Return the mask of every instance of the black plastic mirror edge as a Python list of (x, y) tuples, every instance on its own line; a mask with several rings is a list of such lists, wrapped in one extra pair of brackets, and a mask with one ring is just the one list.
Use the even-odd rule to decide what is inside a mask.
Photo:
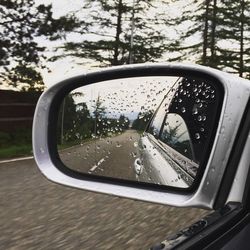
[[(159, 65), (151, 66), (147, 66), (139, 65), (141, 66), (127, 67), (121, 68), (121, 67), (104, 70), (75, 77), (60, 82), (63, 86), (56, 94), (51, 105), (49, 112), (48, 137), (47, 135), (49, 153), (52, 161), (58, 170), (71, 177), (82, 180), (90, 180), (98, 182), (103, 182), (122, 186), (135, 187), (141, 189), (168, 191), (169, 192), (177, 193), (181, 191), (184, 194), (193, 193), (198, 187), (202, 178), (210, 154), (217, 129), (223, 101), (224, 93), (224, 89), (222, 83), (215, 77), (209, 74), (193, 69), (178, 69)], [(148, 76), (161, 76), (200, 77), (214, 82), (214, 85), (220, 96), (218, 99), (218, 108), (216, 116), (216, 122), (215, 127), (212, 133), (212, 138), (209, 146), (208, 147), (209, 149), (201, 165), (197, 174), (197, 177), (192, 186), (188, 188), (181, 188), (166, 186), (161, 186), (156, 184), (144, 183), (139, 184), (133, 181), (91, 175), (80, 173), (70, 169), (64, 165), (60, 159), (57, 148), (56, 130), (57, 128), (57, 115), (62, 101), (66, 94), (76, 88), (88, 85), (97, 82), (115, 79), (138, 77), (145, 77)]]

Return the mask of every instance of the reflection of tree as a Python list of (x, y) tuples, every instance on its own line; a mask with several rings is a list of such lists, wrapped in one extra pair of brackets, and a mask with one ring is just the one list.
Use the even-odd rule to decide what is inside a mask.
[(172, 126), (171, 127), (168, 123), (165, 127), (161, 137), (162, 137), (162, 141), (174, 149), (190, 159), (193, 159), (192, 152), (192, 150), (190, 146), (190, 139), (185, 140), (181, 140), (181, 137), (188, 132), (185, 130), (181, 133), (179, 133), (180, 126), (183, 124), (179, 123), (178, 125)]
[(134, 121), (132, 125), (132, 128), (139, 131), (143, 131), (145, 130), (148, 123), (151, 119), (153, 112), (154, 111), (148, 110), (150, 111), (143, 112), (139, 112), (137, 117)]
[(164, 139), (165, 142), (165, 140), (167, 141), (169, 145), (175, 145), (175, 144), (178, 140), (185, 132), (181, 134), (178, 135), (178, 131), (180, 126), (181, 126), (181, 123), (177, 125), (173, 127), (172, 127), (168, 124), (166, 127), (168, 128), (164, 130), (162, 135)]
[(61, 144), (68, 143), (79, 143), (86, 139), (90, 138), (94, 135), (99, 137), (106, 136), (119, 133), (129, 128), (130, 121), (126, 116), (122, 114), (119, 118), (111, 118), (107, 117), (107, 113), (106, 108), (103, 103), (100, 97), (98, 97), (93, 107), (94, 111), (90, 112), (86, 103), (85, 102), (75, 103), (74, 98), (83, 96), (83, 93), (74, 92), (76, 93), (71, 93), (67, 96), (63, 100), (59, 114), (58, 121), (58, 140)]
[(95, 136), (103, 134), (103, 121), (102, 121), (106, 113), (105, 109), (107, 108), (103, 105), (103, 104), (101, 100), (99, 94), (97, 98), (97, 99), (94, 106), (93, 105), (94, 111), (93, 110), (94, 120), (94, 125), (93, 132)]
[(93, 115), (94, 113), (94, 117), (96, 120), (101, 119), (103, 118), (106, 113), (106, 107), (102, 105), (104, 104), (102, 102), (100, 96), (98, 96), (96, 102), (94, 106), (93, 105), (94, 110)]
[(69, 133), (71, 130), (72, 132), (73, 124), (71, 124), (75, 121), (76, 113), (76, 109), (73, 97), (70, 94), (66, 96), (63, 101), (59, 112), (58, 121), (58, 131), (57, 129), (58, 135), (58, 140), (60, 137), (60, 143), (62, 144), (64, 143), (64, 139), (68, 140), (71, 136)]

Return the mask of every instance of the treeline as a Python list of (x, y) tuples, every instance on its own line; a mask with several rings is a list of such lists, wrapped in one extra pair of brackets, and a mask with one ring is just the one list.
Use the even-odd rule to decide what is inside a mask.
[(132, 129), (134, 129), (140, 132), (143, 132), (147, 127), (147, 126), (149, 123), (151, 119), (154, 112), (152, 111), (148, 111), (146, 112), (139, 112), (136, 119), (133, 121), (132, 125)]
[[(182, 16), (178, 18), (172, 19), (173, 25), (178, 26), (185, 24), (190, 28), (181, 30), (181, 34), (175, 42), (171, 44), (171, 50), (174, 52), (179, 51), (179, 56), (172, 58), (173, 61), (178, 60), (192, 59), (196, 58), (197, 63), (224, 70), (228, 72), (237, 74), (242, 77), (250, 78), (250, 2), (247, 0), (240, 0), (236, 1), (232, 0), (193, 0), (182, 10)], [(196, 37), (193, 42), (186, 42), (189, 41)]]
[[(7, 84), (25, 90), (40, 90), (44, 88), (41, 71), (48, 67), (48, 62), (58, 60), (65, 57), (70, 57), (84, 66), (91, 65), (99, 67), (105, 66), (160, 61), (184, 61), (195, 62), (237, 74), (250, 79), (250, 2), (246, 0), (171, 0), (167, 1), (153, 0), (116, 0), (112, 1), (94, 0), (84, 0), (78, 10), (72, 11), (67, 15), (56, 18), (54, 16), (52, 5), (36, 4), (35, 0), (2, 0), (0, 4), (0, 80), (2, 84)], [(51, 51), (47, 45), (51, 41), (60, 41), (61, 45)], [(43, 45), (37, 42), (43, 40)]]
[(93, 138), (97, 138), (116, 135), (123, 132), (130, 127), (130, 121), (125, 115), (121, 114), (119, 118), (109, 117), (103, 104), (99, 97), (98, 98), (92, 107), (92, 113), (88, 108), (85, 102), (75, 104), (74, 97), (75, 94), (71, 94), (66, 97), (62, 103), (58, 118), (57, 136), (58, 140), (58, 144), (80, 143), (87, 139)]

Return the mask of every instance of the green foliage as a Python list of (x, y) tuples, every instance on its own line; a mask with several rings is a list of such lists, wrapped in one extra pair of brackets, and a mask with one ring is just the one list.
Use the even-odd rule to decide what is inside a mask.
[(94, 104), (91, 108), (94, 111), (90, 112), (87, 105), (83, 102), (75, 103), (74, 97), (76, 97), (76, 93), (70, 93), (64, 100), (61, 106), (58, 119), (57, 136), (57, 140), (60, 145), (66, 144), (68, 145), (79, 144), (86, 140), (91, 138), (104, 137), (119, 133), (129, 128), (130, 122), (126, 116), (122, 115), (118, 118), (113, 118), (108, 117), (106, 110), (100, 97), (98, 97)]
[[(250, 63), (250, 48), (249, 44), (250, 38), (250, 5), (249, 1), (243, 0), (238, 1), (228, 0), (218, 1), (220, 0), (192, 0), (186, 4), (181, 17), (172, 20), (172, 24), (178, 27), (181, 26), (186, 28), (181, 30), (179, 38), (170, 45), (170, 50), (174, 52), (179, 52), (178, 56), (172, 59), (172, 61), (187, 60), (191, 61), (196, 60), (197, 63), (225, 70), (231, 73), (238, 73), (240, 76), (249, 77)], [(188, 43), (189, 39), (194, 41), (192, 43)], [(181, 0), (177, 2), (182, 2)]]
[(0, 160), (1, 158), (3, 159), (7, 158), (18, 157), (30, 155), (32, 154), (32, 145), (30, 144), (26, 144), (28, 145), (11, 145), (7, 147), (3, 148), (0, 148)]
[(145, 112), (139, 112), (137, 118), (133, 121), (132, 128), (139, 131), (144, 131), (147, 127), (147, 126), (151, 119), (153, 114), (153, 111), (149, 111)]
[(32, 151), (32, 134), (30, 129), (20, 129), (8, 133), (6, 132), (0, 132), (0, 158), (8, 158), (22, 156), (26, 155), (30, 155)]
[[(250, 69), (250, 2), (245, 0), (237, 1), (228, 0), (224, 0), (220, 5), (218, 9), (217, 26), (217, 41), (218, 39), (217, 48), (218, 52), (216, 56), (218, 68), (222, 69), (225, 68), (230, 72), (239, 74), (239, 76), (250, 77), (249, 73)], [(225, 46), (225, 44), (230, 44), (230, 46)]]
[(52, 16), (52, 5), (45, 6), (44, 4), (36, 5), (34, 0), (24, 0), (20, 1), (12, 0), (1, 0), (0, 5), (0, 66), (2, 66), (0, 73), (0, 82), (4, 83), (19, 89), (37, 91), (44, 89), (44, 84), (39, 69), (45, 68), (44, 58), (45, 60), (44, 52), (46, 48), (38, 44), (36, 38), (43, 36), (47, 36), (51, 41), (62, 37), (75, 23), (73, 17), (62, 17), (58, 19), (54, 19)]

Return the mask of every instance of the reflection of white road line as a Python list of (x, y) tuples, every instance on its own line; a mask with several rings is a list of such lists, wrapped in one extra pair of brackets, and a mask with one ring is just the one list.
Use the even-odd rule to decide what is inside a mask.
[(88, 172), (90, 173), (94, 171), (95, 171), (95, 170), (99, 165), (100, 167), (100, 163), (101, 164), (106, 160), (103, 158), (99, 161), (98, 162), (98, 163), (91, 168)]

